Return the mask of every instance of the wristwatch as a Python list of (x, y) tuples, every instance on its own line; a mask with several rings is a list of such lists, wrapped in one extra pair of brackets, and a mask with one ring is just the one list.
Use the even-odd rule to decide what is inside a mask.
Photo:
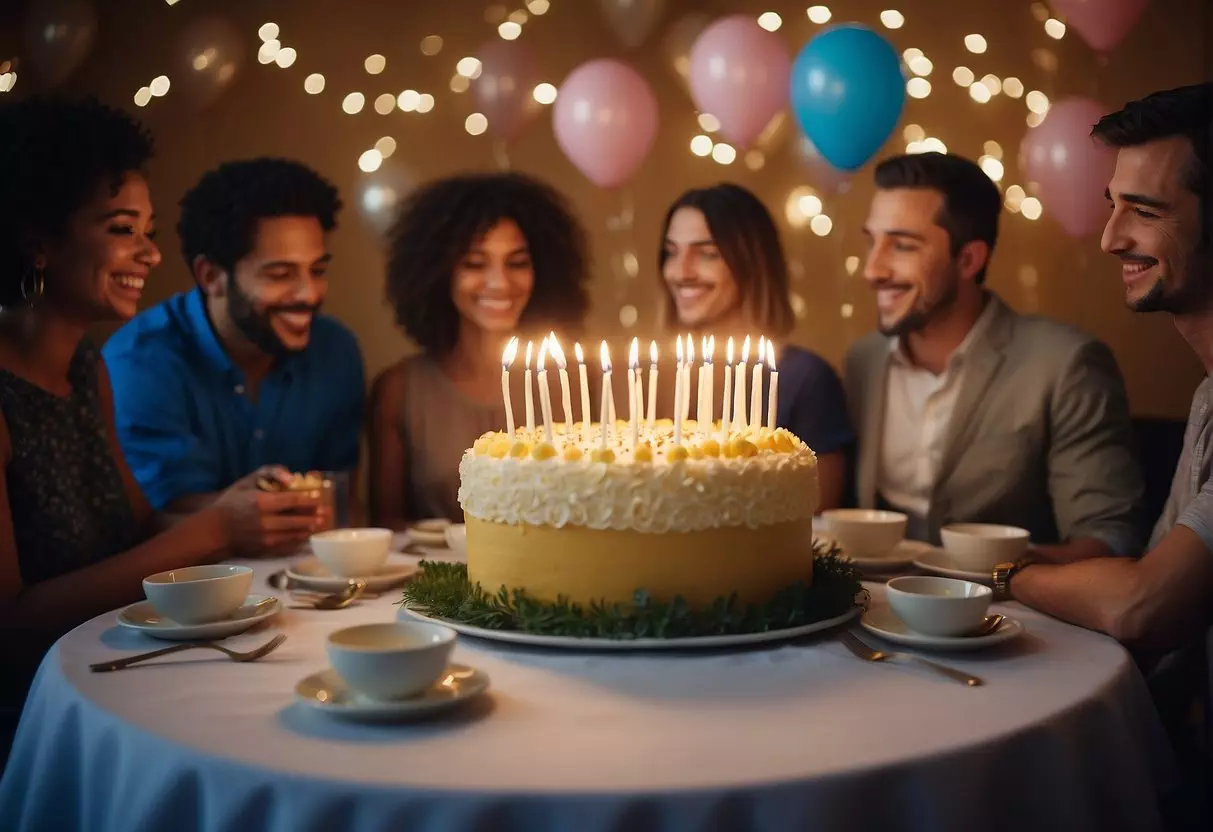
[(995, 566), (992, 573), (993, 593), (995, 601), (1004, 601), (1011, 599), (1010, 588), (1011, 580), (1016, 573), (1029, 563), (1029, 559), (1025, 558), (1017, 561), (1000, 563)]

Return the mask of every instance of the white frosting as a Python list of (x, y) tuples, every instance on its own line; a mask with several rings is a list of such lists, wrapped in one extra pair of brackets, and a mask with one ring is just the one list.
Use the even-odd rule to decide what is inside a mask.
[[(812, 517), (817, 503), (817, 461), (814, 452), (791, 434), (791, 451), (761, 450), (749, 457), (684, 459), (669, 463), (660, 449), (652, 461), (634, 461), (629, 448), (616, 463), (593, 462), (589, 450), (598, 447), (579, 436), (557, 437), (554, 444), (559, 455), (563, 439), (585, 450), (583, 458), (571, 461), (558, 456), (540, 460), (530, 456), (496, 458), (484, 452), (466, 451), (460, 462), (459, 503), (469, 515), (486, 521), (558, 527), (573, 526), (658, 533), (691, 531), (738, 526), (753, 528)], [(670, 446), (669, 436), (654, 442), (660, 448)]]

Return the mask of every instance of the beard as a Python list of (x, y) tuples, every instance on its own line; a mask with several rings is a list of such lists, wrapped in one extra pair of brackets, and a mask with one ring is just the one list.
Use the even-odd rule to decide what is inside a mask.
[(947, 280), (940, 294), (932, 299), (921, 299), (897, 320), (888, 324), (880, 323), (878, 328), (883, 336), (901, 337), (923, 330), (941, 312), (945, 311), (955, 303), (959, 292), (959, 275), (950, 267)]
[(233, 276), (228, 277), (229, 300), (228, 310), (233, 322), (245, 338), (266, 354), (276, 357), (282, 357), (301, 351), (285, 345), (275, 331), (271, 322), (271, 316), (276, 313), (291, 312), (306, 312), (314, 314), (319, 311), (320, 305), (300, 304), (276, 305), (268, 306), (259, 311), (250, 296), (243, 291)]
[(1126, 304), (1132, 311), (1142, 313), (1163, 312), (1175, 315), (1192, 314), (1207, 311), (1213, 303), (1213, 270), (1208, 265), (1213, 247), (1206, 243), (1198, 247), (1187, 260), (1188, 265), (1178, 283), (1160, 277), (1144, 295), (1136, 300), (1127, 300)]

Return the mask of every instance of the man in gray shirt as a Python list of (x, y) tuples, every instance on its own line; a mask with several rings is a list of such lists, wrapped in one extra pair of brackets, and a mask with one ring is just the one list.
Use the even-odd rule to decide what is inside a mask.
[[(1102, 558), (1063, 565), (1017, 563), (998, 565), (994, 575), (996, 597), (1009, 596), (1059, 618), (1108, 633), (1132, 648), (1147, 668), (1158, 670), (1195, 666), (1191, 659), (1203, 653), (1213, 619), (1213, 482), (1209, 481), (1213, 452), (1213, 304), (1213, 84), (1208, 83), (1155, 93), (1099, 120), (1092, 135), (1118, 150), (1116, 169), (1107, 190), (1111, 211), (1100, 246), (1120, 258), (1126, 302), (1136, 312), (1166, 312), (1210, 374), (1195, 392), (1183, 448), (1166, 507), (1152, 535), (1147, 552), (1139, 558)], [(1200, 672), (1206, 686), (1213, 671), (1203, 660)], [(1207, 735), (1202, 753), (1209, 755)]]

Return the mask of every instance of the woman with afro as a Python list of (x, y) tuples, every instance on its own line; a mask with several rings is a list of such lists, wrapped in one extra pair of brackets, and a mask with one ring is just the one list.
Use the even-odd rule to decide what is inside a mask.
[[(560, 195), (541, 182), (517, 173), (462, 175), (433, 182), (414, 192), (402, 207), (391, 235), (386, 291), (400, 327), (422, 350), (386, 369), (372, 384), (370, 422), (370, 509), (374, 523), (400, 529), (417, 520), (434, 517), (463, 520), (458, 500), (458, 465), (463, 452), (486, 430), (503, 430), (506, 423), (500, 383), (503, 349), (511, 336), (537, 343), (553, 329), (567, 349), (582, 323), (588, 306), (585, 284), (588, 276), (586, 235)], [(520, 425), (521, 386), (510, 396)], [(522, 381), (521, 352), (511, 379)]]

